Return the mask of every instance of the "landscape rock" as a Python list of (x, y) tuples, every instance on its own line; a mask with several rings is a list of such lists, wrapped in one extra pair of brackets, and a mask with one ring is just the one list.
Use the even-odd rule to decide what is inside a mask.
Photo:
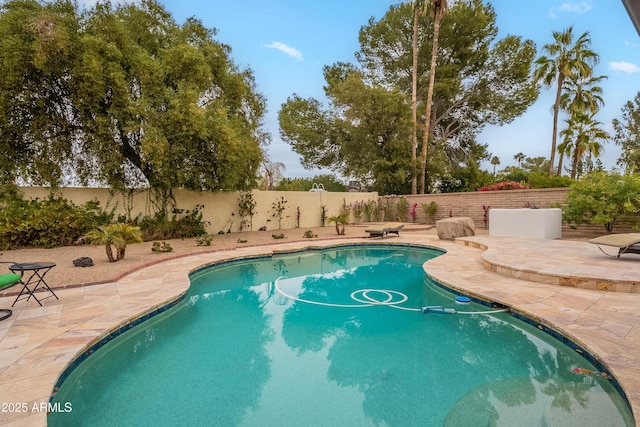
[(81, 257), (72, 261), (74, 266), (79, 267), (90, 267), (94, 265), (93, 260), (89, 257)]
[(438, 237), (442, 240), (454, 240), (455, 238), (475, 235), (475, 224), (471, 218), (467, 217), (453, 217), (437, 221), (436, 222), (436, 229)]

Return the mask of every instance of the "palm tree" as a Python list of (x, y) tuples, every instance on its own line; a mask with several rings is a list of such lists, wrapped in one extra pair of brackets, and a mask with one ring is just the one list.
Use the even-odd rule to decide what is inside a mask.
[(500, 164), (500, 160), (497, 156), (493, 156), (491, 159), (490, 163), (493, 165), (493, 174), (495, 177), (496, 171), (496, 166)]
[(429, 72), (429, 83), (426, 101), (426, 108), (424, 132), (422, 149), (421, 166), (420, 193), (423, 194), (425, 190), (426, 178), (427, 151), (428, 147), (433, 93), (434, 89), (439, 35), (440, 25), (443, 18), (448, 12), (448, 5), (447, 0), (427, 0), (424, 5), (423, 14), (428, 11), (432, 19), (434, 19), (433, 41), (430, 67)]
[(348, 225), (348, 215), (345, 213), (341, 213), (341, 214), (333, 216), (328, 218), (329, 223), (333, 222), (335, 223), (336, 231), (338, 235), (344, 235), (345, 233), (345, 227), (347, 223)]
[[(560, 102), (560, 108), (572, 115), (577, 113), (594, 115), (604, 105), (604, 101), (602, 97), (602, 87), (594, 85), (607, 77), (606, 76), (592, 77), (594, 76), (582, 77), (578, 76), (577, 78), (569, 78), (565, 80), (564, 89)], [(558, 146), (559, 160), (558, 162), (557, 175), (560, 176), (562, 172), (563, 155), (570, 155), (571, 149), (571, 145), (566, 143), (567, 136), (565, 134), (565, 142), (562, 143), (563, 147)]]
[(601, 76), (595, 77), (591, 76), (583, 77), (579, 76), (576, 78), (568, 78), (565, 82), (560, 102), (560, 108), (570, 113), (575, 112), (587, 112), (595, 115), (604, 104), (604, 100), (602, 96), (603, 91), (601, 87), (596, 85), (602, 80), (607, 78), (607, 76)]
[(264, 170), (264, 186), (265, 190), (273, 190), (274, 185), (283, 177), (282, 170), (287, 170), (284, 164), (280, 162), (273, 162), (269, 159), (265, 158), (262, 163)]
[(126, 245), (129, 243), (133, 243), (142, 242), (142, 235), (141, 231), (139, 227), (123, 223), (114, 224), (115, 231), (119, 234), (123, 242), (123, 243), (119, 245), (115, 245), (117, 254), (116, 259), (117, 261), (125, 258)]
[[(110, 224), (105, 226), (101, 226), (86, 233), (83, 238), (93, 245), (105, 245), (105, 251), (109, 262), (114, 262), (124, 258), (127, 243), (140, 242), (142, 239), (140, 228), (126, 224), (118, 223), (120, 224)], [(116, 256), (114, 257), (113, 249), (116, 248)]]
[(83, 237), (86, 240), (90, 243), (96, 245), (105, 245), (105, 251), (109, 262), (114, 262), (118, 260), (114, 255), (112, 246), (116, 248), (116, 249), (124, 244), (124, 240), (118, 231), (111, 224), (106, 226), (101, 226), (86, 233)]
[(578, 113), (574, 113), (570, 119), (566, 120), (567, 128), (560, 133), (565, 136), (565, 140), (573, 140), (571, 149), (572, 155), (571, 178), (576, 178), (576, 174), (579, 160), (585, 155), (596, 158), (600, 156), (602, 149), (602, 142), (606, 141), (609, 137), (608, 133), (602, 129), (602, 123), (594, 119), (592, 114)]
[(518, 165), (518, 167), (521, 167), (521, 164), (523, 160), (524, 160), (526, 156), (521, 152), (520, 152), (515, 155), (514, 154), (514, 159), (517, 161)]
[[(557, 145), (557, 150), (559, 155), (558, 168), (557, 175), (561, 177), (563, 165), (563, 160), (565, 156), (567, 157), (571, 156), (573, 149), (573, 145), (572, 134), (566, 130), (561, 131), (561, 135), (564, 137), (561, 143)], [(564, 121), (568, 123), (568, 120)]]
[(554, 81), (557, 85), (556, 96), (554, 107), (552, 145), (549, 169), (549, 175), (553, 174), (558, 130), (558, 116), (563, 88), (565, 79), (570, 78), (587, 77), (592, 74), (592, 67), (598, 63), (600, 56), (588, 48), (591, 42), (589, 32), (584, 33), (573, 43), (573, 26), (562, 32), (553, 31), (554, 43), (544, 45), (543, 50), (548, 56), (541, 56), (536, 61), (537, 67), (534, 71), (534, 77), (536, 81), (546, 87), (551, 87)]
[(420, 10), (422, 6), (422, 0), (414, 0), (413, 3), (414, 12), (413, 21), (412, 58), (412, 91), (411, 95), (412, 115), (412, 166), (414, 169), (411, 182), (411, 190), (412, 194), (417, 194), (417, 177), (415, 171), (417, 152), (417, 93), (418, 71), (418, 52), (419, 26)]

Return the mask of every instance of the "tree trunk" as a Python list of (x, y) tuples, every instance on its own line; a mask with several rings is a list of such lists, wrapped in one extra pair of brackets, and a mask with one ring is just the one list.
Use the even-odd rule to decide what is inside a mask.
[(564, 153), (560, 152), (562, 153), (559, 153), (558, 170), (556, 171), (556, 175), (559, 176), (561, 176), (563, 164), (563, 159)]
[(418, 41), (419, 29), (418, 25), (420, 12), (418, 7), (416, 5), (414, 9), (413, 36), (413, 55), (412, 82), (412, 159), (412, 169), (411, 192), (413, 194), (417, 194), (417, 170), (416, 166), (417, 148), (417, 100), (418, 60)]
[(105, 245), (105, 249), (107, 257), (109, 262), (115, 262), (116, 260), (114, 257), (112, 249), (111, 243), (106, 243)]
[(549, 176), (553, 175), (553, 171), (554, 167), (557, 139), (558, 127), (558, 120), (560, 101), (564, 76), (561, 72), (559, 72), (558, 79), (558, 84), (555, 103), (554, 104), (553, 129), (551, 153), (549, 163)]
[(435, 75), (437, 59), (438, 41), (441, 18), (439, 18), (437, 12), (434, 24), (434, 33), (430, 68), (429, 72), (430, 76), (426, 104), (426, 108), (424, 134), (422, 145), (421, 170), (420, 185), (420, 194), (424, 194), (426, 183), (426, 169), (431, 118), (432, 102), (435, 80)]
[(578, 153), (579, 155), (579, 140), (577, 140), (575, 144), (572, 159), (571, 175), (571, 179), (575, 179), (577, 170), (578, 158), (579, 158)]

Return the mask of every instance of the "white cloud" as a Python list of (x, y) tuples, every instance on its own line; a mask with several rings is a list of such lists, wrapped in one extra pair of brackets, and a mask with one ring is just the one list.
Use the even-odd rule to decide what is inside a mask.
[(276, 49), (294, 58), (299, 61), (303, 61), (304, 59), (302, 53), (298, 50), (283, 43), (275, 41), (265, 46), (268, 48)]
[(617, 71), (628, 73), (636, 73), (640, 72), (640, 68), (638, 65), (626, 62), (610, 62), (609, 67), (614, 70)]
[(580, 2), (564, 3), (558, 7), (558, 11), (561, 12), (573, 13), (582, 14), (587, 13), (592, 7), (591, 2), (585, 1), (578, 1)]
[(563, 3), (556, 8), (549, 11), (549, 17), (555, 20), (558, 16), (557, 13), (569, 13), (584, 14), (592, 9), (592, 1), (591, 0), (585, 1), (569, 2)]

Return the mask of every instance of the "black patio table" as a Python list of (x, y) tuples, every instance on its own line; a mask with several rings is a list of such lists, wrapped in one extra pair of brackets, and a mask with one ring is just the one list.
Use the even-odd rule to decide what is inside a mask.
[[(52, 296), (59, 299), (52, 289), (49, 286), (44, 279), (45, 275), (57, 264), (49, 262), (34, 262), (30, 263), (15, 263), (8, 267), (13, 273), (19, 273), (23, 278), (26, 272), (31, 272), (31, 274), (27, 280), (22, 280), (23, 288), (12, 305), (12, 308), (20, 299), (25, 299), (28, 301), (32, 296), (41, 307), (42, 305), (41, 301)], [(38, 298), (34, 293), (39, 289), (50, 292), (52, 294), (42, 298)]]

